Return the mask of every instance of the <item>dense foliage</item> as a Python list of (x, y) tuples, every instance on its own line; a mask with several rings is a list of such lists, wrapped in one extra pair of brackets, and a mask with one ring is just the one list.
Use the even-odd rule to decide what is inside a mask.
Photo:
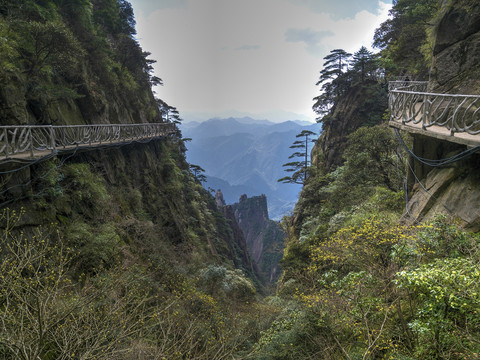
[[(195, 359), (220, 359), (247, 351), (270, 323), (270, 315), (275, 313), (275, 307), (256, 303), (257, 292), (261, 287), (251, 267), (242, 257), (242, 252), (235, 248), (230, 226), (217, 210), (213, 198), (194, 177), (178, 148), (178, 140), (171, 139), (152, 144), (132, 145), (128, 148), (106, 150), (104, 154), (85, 154), (75, 161), (64, 157), (61, 161), (49, 161), (34, 168), (36, 181), (31, 185), (30, 192), (10, 204), (14, 209), (25, 203), (29, 210), (4, 210), (0, 218), (1, 237), (0, 258), (0, 357), (7, 359), (94, 359)], [(115, 169), (98, 160), (103, 156), (108, 156)]]
[(357, 359), (453, 359), (476, 358), (480, 350), (479, 343), (478, 313), (480, 309), (479, 280), (480, 240), (478, 236), (463, 232), (445, 218), (438, 218), (434, 221), (413, 227), (401, 226), (372, 215), (366, 219), (350, 221), (350, 225), (328, 235), (324, 233), (307, 237), (300, 241), (288, 245), (284, 259), (285, 275), (279, 296), (288, 300), (293, 311), (287, 321), (265, 333), (258, 345), (259, 358), (272, 359), (329, 359), (338, 358)]
[[(32, 229), (29, 235), (15, 230), (25, 214), (6, 210), (0, 216), (3, 225), (0, 252), (0, 302), (0, 356), (5, 359), (222, 359), (249, 347), (249, 343), (257, 337), (262, 323), (270, 321), (264, 314), (272, 311), (267, 307), (253, 304), (245, 311), (246, 303), (253, 298), (255, 290), (240, 270), (228, 270), (220, 266), (211, 266), (199, 272), (197, 280), (177, 272), (153, 258), (165, 253), (153, 248), (150, 261), (143, 261), (132, 254), (124, 255), (135, 248), (124, 244), (118, 250), (124, 253), (122, 263), (112, 259), (109, 270), (96, 267), (96, 275), (83, 273), (78, 276), (78, 260), (85, 256), (84, 250), (68, 246), (69, 239), (63, 239), (54, 228)], [(118, 239), (103, 239), (105, 245)], [(215, 283), (216, 279), (221, 281), (221, 286)]]
[(376, 55), (369, 51), (366, 47), (362, 46), (358, 51), (353, 54), (346, 53), (343, 49), (337, 49), (333, 50), (324, 59), (325, 61), (318, 81), (316, 85), (322, 84), (321, 89), (321, 94), (313, 99), (315, 102), (312, 109), (320, 116), (316, 120), (319, 122), (323, 121), (323, 117), (329, 113), (337, 102), (354, 86), (360, 84), (364, 84), (369, 80), (378, 81), (385, 80), (381, 71), (382, 69)]
[(409, 74), (415, 78), (424, 79), (428, 76), (428, 70), (430, 66), (431, 56), (433, 49), (433, 39), (431, 33), (441, 2), (437, 0), (396, 0), (390, 14), (390, 18), (386, 21), (376, 30), (374, 38), (374, 46), (382, 50), (381, 62), (385, 68), (386, 73), (393, 76), (404, 76)]
[[(430, 65), (434, 26), (443, 12), (439, 1), (419, 1), (399, 0), (394, 2), (390, 18), (376, 32), (374, 42), (382, 51), (375, 55), (362, 48), (352, 56), (341, 49), (335, 49), (327, 56), (317, 85), (321, 85), (321, 94), (315, 98), (314, 108), (323, 127), (323, 132), (313, 151), (314, 160), (293, 215), (285, 218), (282, 222), (288, 237), (282, 264), (284, 271), (276, 297), (270, 302), (282, 305), (282, 310), (268, 331), (264, 331), (254, 350), (254, 359), (474, 359), (480, 355), (479, 313), (480, 309), (480, 238), (478, 234), (463, 232), (453, 217), (439, 216), (428, 222), (409, 226), (398, 223), (403, 211), (406, 157), (400, 150), (393, 132), (383, 123), (387, 110), (364, 104), (370, 96), (362, 97), (358, 94), (379, 94), (375, 102), (382, 98), (380, 87), (389, 79), (394, 80), (398, 77), (424, 78)], [(443, 2), (444, 7), (452, 6), (453, 2)]]
[[(378, 56), (363, 48), (351, 55), (340, 49), (333, 50), (326, 60), (318, 83), (324, 92), (316, 98), (314, 107), (324, 128), (324, 137), (338, 135), (336, 162), (325, 150), (328, 144), (320, 139), (313, 152), (311, 167), (302, 166), (304, 187), (293, 215), (282, 220), (287, 239), (282, 264), (283, 272), (276, 295), (259, 301), (259, 284), (254, 270), (233, 240), (232, 228), (216, 208), (213, 198), (201, 187), (202, 168), (186, 164), (181, 133), (150, 144), (131, 144), (123, 148), (60, 156), (19, 172), (2, 174), (0, 200), (12, 209), (3, 209), (0, 215), (0, 357), (6, 359), (379, 359), (474, 359), (480, 357), (480, 236), (462, 231), (453, 219), (440, 216), (429, 222), (408, 226), (399, 223), (404, 204), (405, 156), (397, 149), (395, 136), (383, 123), (385, 82), (391, 74), (423, 76), (428, 62), (429, 22), (437, 16), (438, 1), (396, 0), (389, 20), (376, 32), (375, 44), (383, 50)], [(74, 123), (122, 118), (119, 111), (131, 119), (180, 121), (178, 111), (153, 96), (149, 87), (161, 81), (151, 75), (152, 63), (134, 40), (135, 26), (131, 5), (126, 0), (0, 0), (0, 77), (6, 85), (0, 92), (0, 119), (20, 123), (54, 123), (65, 110)], [(338, 110), (348, 102), (356, 113)], [(351, 115), (345, 122), (341, 114)]]
[[(249, 352), (276, 310), (273, 306), (259, 304), (256, 300), (262, 288), (252, 263), (235, 241), (230, 224), (217, 210), (213, 197), (201, 185), (201, 168), (186, 164), (184, 142), (179, 131), (166, 138), (114, 147), (99, 148), (94, 151), (57, 154), (23, 167), (15, 163), (2, 164), (0, 200), (0, 359), (222, 359)], [(161, 81), (152, 75), (152, 62), (134, 39), (135, 23), (130, 2), (122, 0), (0, 0), (0, 77), (5, 85), (0, 91), (0, 121), (4, 124), (67, 124), (165, 121), (179, 123), (179, 111), (153, 96), (151, 86)]]
[[(137, 122), (144, 120), (152, 121), (161, 117), (151, 91), (151, 85), (160, 84), (161, 80), (152, 74), (154, 60), (148, 59), (149, 53), (142, 50), (133, 36), (135, 32), (135, 22), (130, 2), (123, 0), (74, 0), (70, 1), (56, 0), (33, 1), (1, 0), (0, 5), (0, 31), (2, 42), (0, 49), (0, 78), (6, 86), (0, 94), (0, 118), (3, 124), (50, 124), (110, 122), (114, 123)], [(124, 109), (120, 111), (113, 104), (117, 104)]]

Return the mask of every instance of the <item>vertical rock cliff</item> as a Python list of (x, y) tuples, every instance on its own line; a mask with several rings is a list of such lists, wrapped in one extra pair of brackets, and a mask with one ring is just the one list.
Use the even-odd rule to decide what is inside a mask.
[[(480, 5), (477, 1), (467, 0), (453, 1), (444, 5), (433, 34), (434, 42), (430, 82), (430, 91), (436, 93), (463, 94), (480, 94)], [(433, 168), (414, 160), (413, 172), (410, 169), (411, 189), (411, 198), (404, 218), (411, 222), (423, 219), (429, 219), (440, 213), (445, 213), (456, 217), (464, 227), (477, 231), (480, 227), (480, 191), (478, 187), (480, 176), (479, 166), (480, 162), (480, 157), (477, 153), (461, 161), (445, 166)], [(413, 142), (413, 152), (419, 157), (434, 160), (446, 159), (467, 150), (466, 146), (415, 134)]]
[(231, 254), (236, 267), (246, 269), (249, 274), (255, 279), (262, 280), (256, 261), (252, 261), (252, 257), (247, 246), (247, 244), (244, 233), (237, 222), (235, 216), (234, 210), (232, 206), (225, 203), (221, 190), (218, 190), (215, 197), (216, 207), (226, 220), (228, 227), (228, 231), (231, 235), (231, 241), (228, 242)]
[(249, 198), (245, 195), (241, 195), (239, 202), (232, 205), (235, 216), (238, 225), (242, 230), (245, 236), (248, 249), (253, 259), (258, 266), (261, 273), (268, 283), (274, 282), (280, 274), (279, 263), (283, 255), (283, 245), (284, 235), (277, 222), (269, 219), (266, 195), (262, 195)]
[(369, 80), (362, 83), (352, 86), (348, 91), (334, 106), (328, 115), (323, 118), (322, 133), (317, 143), (312, 151), (312, 163), (318, 167), (322, 167), (328, 170), (332, 170), (343, 163), (343, 152), (345, 149), (348, 135), (352, 133), (362, 126), (369, 125), (376, 125), (382, 121), (382, 115), (387, 107), (387, 94), (384, 85), (372, 80)]
[(459, 0), (443, 6), (443, 15), (438, 20), (434, 33), (434, 42), (430, 81), (431, 90), (438, 92), (466, 94), (480, 94), (480, 67), (479, 63), (480, 55), (480, 2), (473, 0)]
[[(29, 166), (20, 166), (14, 162), (0, 164), (0, 208), (27, 209), (22, 226), (36, 226), (56, 222), (61, 235), (74, 245), (87, 248), (93, 260), (85, 267), (87, 272), (97, 268), (112, 266), (123, 259), (119, 252), (137, 257), (136, 261), (149, 261), (174, 271), (194, 273), (204, 266), (213, 263), (232, 268), (238, 267), (255, 277), (245, 245), (239, 244), (234, 236), (238, 229), (229, 227), (231, 222), (217, 211), (213, 197), (205, 191), (190, 170), (185, 158), (185, 148), (179, 131), (168, 136), (148, 142), (133, 142), (120, 146), (107, 146), (90, 150), (76, 150), (36, 161)], [(105, 0), (62, 2), (54, 1), (6, 0), (0, 3), (0, 37), (8, 46), (0, 47), (0, 124), (61, 125), (150, 123), (167, 121), (161, 117), (173, 109), (154, 96), (152, 86), (162, 81), (152, 74), (154, 60), (147, 58), (150, 54), (142, 49), (135, 38), (135, 21), (129, 1)], [(100, 242), (119, 238), (114, 247), (116, 256), (106, 260), (98, 259), (103, 250)]]

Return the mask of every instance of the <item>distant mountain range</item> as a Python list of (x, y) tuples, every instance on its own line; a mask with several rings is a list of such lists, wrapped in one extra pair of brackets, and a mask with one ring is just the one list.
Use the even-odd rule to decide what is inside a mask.
[(288, 121), (277, 124), (267, 120), (258, 120), (248, 117), (239, 118), (213, 119), (203, 122), (189, 122), (182, 124), (181, 130), (184, 137), (193, 139), (187, 145), (187, 159), (190, 163), (198, 165), (204, 169), (207, 180), (204, 186), (216, 190), (221, 189), (226, 202), (230, 204), (237, 202), (242, 194), (246, 194), (250, 197), (265, 194), (268, 199), (270, 219), (278, 220), (287, 213), (292, 211), (301, 189), (301, 185), (277, 183), (277, 180), (286, 174), (282, 165), (289, 161), (288, 157), (294, 152), (288, 147), (296, 140), (295, 136), (303, 130), (307, 129), (318, 133), (320, 125), (316, 124), (307, 124), (303, 121)]
[(197, 121), (202, 122), (215, 118), (222, 118), (224, 119), (232, 117), (237, 119), (248, 118), (255, 119), (255, 121), (262, 119), (274, 119), (277, 123), (295, 119), (294, 121), (299, 122), (311, 123), (311, 119), (314, 114), (308, 115), (285, 111), (271, 111), (259, 113), (251, 113), (242, 111), (228, 110), (221, 112), (210, 113), (206, 112), (191, 112), (182, 110), (181, 115), (185, 122)]

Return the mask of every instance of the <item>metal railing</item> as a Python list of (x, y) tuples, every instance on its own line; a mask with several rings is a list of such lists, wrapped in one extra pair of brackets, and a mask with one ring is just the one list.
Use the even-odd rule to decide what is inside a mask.
[(470, 134), (475, 135), (480, 133), (480, 95), (440, 94), (427, 92), (428, 82), (420, 82), (396, 81), (389, 83), (389, 106), (391, 114), (391, 121), (401, 122), (403, 124), (421, 124), (424, 131), (433, 125), (448, 128), (452, 136), (456, 133), (464, 132)]
[(390, 81), (388, 84), (388, 89), (389, 91), (396, 90), (408, 91), (423, 92), (427, 92), (428, 82), (424, 81), (405, 81), (399, 80), (401, 81)]
[(176, 131), (175, 124), (169, 123), (149, 123), (145, 124), (112, 124), (90, 125), (44, 126), (27, 125), (21, 126), (0, 126), (0, 160), (22, 155), (29, 157), (36, 157), (39, 153), (52, 152), (66, 150), (82, 146), (99, 146), (103, 145), (124, 143), (136, 140), (148, 139), (165, 136)]

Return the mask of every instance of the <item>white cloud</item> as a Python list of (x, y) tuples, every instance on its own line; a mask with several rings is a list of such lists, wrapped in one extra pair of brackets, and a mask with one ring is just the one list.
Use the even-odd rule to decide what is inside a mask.
[(331, 26), (335, 26), (335, 35), (325, 39), (324, 43), (332, 49), (334, 48), (338, 48), (337, 44), (342, 44), (341, 47), (348, 51), (353, 52), (359, 49), (362, 45), (372, 49), (371, 45), (373, 41), (373, 35), (375, 30), (380, 24), (388, 18), (388, 13), (391, 6), (379, 1), (379, 8), (376, 14), (364, 10), (356, 14), (354, 18), (342, 19), (331, 24)]
[(333, 31), (315, 31), (310, 28), (299, 29), (297, 28), (288, 28), (285, 34), (285, 38), (287, 42), (305, 42), (307, 45), (312, 46), (317, 45), (324, 37), (333, 35)]
[[(337, 20), (344, 18), (352, 18), (359, 12), (365, 10), (373, 13), (377, 10), (378, 2), (374, 0), (301, 0), (284, 0), (286, 1), (301, 6), (305, 6), (313, 12), (330, 14), (331, 17)], [(390, 0), (385, 0), (391, 5), (392, 1)]]
[(252, 113), (282, 110), (314, 116), (311, 110), (312, 99), (319, 92), (315, 85), (323, 62), (322, 58), (335, 48), (343, 48), (352, 53), (363, 45), (370, 47), (374, 29), (386, 18), (390, 5), (379, 1), (376, 13), (362, 11), (350, 18), (338, 19), (326, 13), (314, 12), (311, 8), (293, 3), (297, 0), (188, 0), (188, 6), (158, 10), (150, 13), (139, 11), (137, 0), (133, 0), (132, 4), (136, 13), (138, 37), (143, 48), (152, 53), (151, 57), (157, 60), (156, 75), (164, 79), (165, 87), (157, 89), (158, 96), (181, 111), (216, 112), (235, 110)]
[(325, 48), (321, 43), (324, 38), (328, 36), (332, 36), (335, 34), (331, 31), (315, 31), (310, 28), (301, 29), (295, 28), (289, 28), (285, 33), (285, 40), (288, 42), (304, 42), (306, 45), (306, 49), (308, 53), (317, 56), (321, 57), (325, 52)]

